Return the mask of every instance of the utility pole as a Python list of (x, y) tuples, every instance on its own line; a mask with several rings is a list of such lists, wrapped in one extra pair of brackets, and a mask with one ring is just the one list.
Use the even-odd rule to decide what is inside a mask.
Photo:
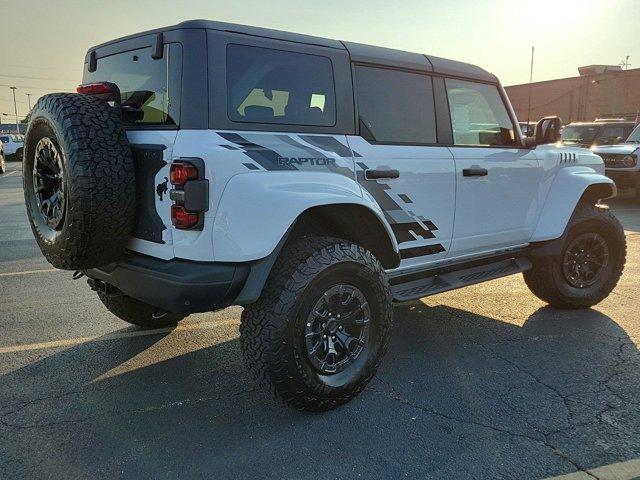
[(31, 110), (31, 103), (30, 98), (31, 94), (29, 93), (24, 94), (28, 97), (28, 99), (29, 113)]
[(13, 86), (9, 88), (11, 89), (13, 93), (14, 107), (15, 118), (16, 126), (16, 133), (20, 133), (19, 126), (19, 121), (18, 116), (16, 99), (16, 95), (15, 90), (16, 92), (17, 87)]

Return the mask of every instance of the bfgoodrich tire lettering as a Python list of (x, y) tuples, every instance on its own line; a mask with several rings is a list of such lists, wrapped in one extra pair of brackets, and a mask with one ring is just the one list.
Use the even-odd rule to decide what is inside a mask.
[[(570, 309), (588, 308), (600, 302), (609, 295), (617, 283), (622, 273), (626, 258), (626, 241), (623, 228), (618, 220), (608, 209), (591, 205), (579, 205), (571, 218), (562, 252), (559, 256), (544, 258), (535, 261), (532, 269), (524, 273), (525, 282), (533, 293), (539, 298), (557, 308)], [(571, 255), (571, 250), (584, 239), (588, 241), (592, 235), (594, 239), (593, 244), (597, 246), (601, 242), (606, 242), (605, 248), (599, 247), (598, 252), (605, 252), (605, 255), (599, 255), (598, 262), (603, 265), (596, 278), (577, 279), (572, 276), (566, 262)], [(591, 260), (585, 257), (585, 263)]]
[[(258, 301), (246, 308), (242, 315), (240, 331), (241, 346), (246, 365), (260, 385), (294, 408), (312, 411), (329, 410), (352, 399), (364, 388), (376, 371), (386, 348), (392, 320), (391, 293), (383, 267), (371, 253), (360, 246), (340, 239), (325, 237), (305, 237), (294, 242), (283, 250)], [(305, 336), (308, 332), (309, 315), (325, 292), (336, 292), (335, 287), (345, 284), (361, 293), (360, 298), (366, 299), (369, 318), (365, 349), (361, 351), (354, 347), (352, 364), (328, 373), (311, 360)]]
[(73, 94), (51, 94), (41, 98), (33, 109), (25, 140), (23, 175), (24, 192), (28, 215), (33, 232), (41, 251), (50, 263), (57, 268), (80, 270), (101, 266), (120, 259), (134, 223), (135, 213), (135, 173), (133, 157), (116, 111), (105, 102), (88, 96)]

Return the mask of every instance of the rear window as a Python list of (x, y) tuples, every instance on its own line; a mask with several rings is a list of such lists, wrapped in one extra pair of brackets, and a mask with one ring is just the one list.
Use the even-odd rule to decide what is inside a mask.
[(414, 73), (378, 68), (358, 66), (356, 70), (356, 80), (359, 114), (362, 121), (376, 141), (386, 143), (409, 144), (430, 144), (436, 142), (436, 127), (432, 79), (428, 76)]
[(163, 58), (159, 59), (152, 59), (153, 48), (149, 47), (120, 53), (102, 58), (98, 58), (96, 72), (85, 72), (84, 83), (103, 82), (111, 82), (116, 84), (121, 92), (123, 110), (125, 123), (132, 125), (156, 125), (175, 126), (179, 124), (180, 101), (180, 85), (182, 58), (182, 52), (181, 45), (176, 43), (165, 44)]
[(335, 92), (333, 70), (331, 60), (322, 56), (233, 44), (227, 47), (227, 113), (230, 120), (236, 122), (301, 125), (310, 126), (334, 126), (336, 122)]

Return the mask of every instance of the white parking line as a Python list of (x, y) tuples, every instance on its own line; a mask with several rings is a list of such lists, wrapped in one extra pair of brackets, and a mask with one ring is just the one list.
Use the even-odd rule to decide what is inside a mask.
[(582, 471), (554, 477), (550, 477), (544, 480), (592, 480), (596, 478), (600, 480), (632, 480), (640, 477), (640, 459), (634, 459), (629, 461), (612, 464), (587, 470), (586, 472)]
[(236, 324), (240, 321), (237, 318), (232, 320), (210, 321), (181, 324), (174, 328), (170, 327), (148, 330), (139, 330), (127, 332), (114, 333), (100, 336), (91, 336), (57, 340), (46, 342), (0, 347), (0, 354), (12, 353), (55, 348), (73, 346), (93, 342), (101, 342), (125, 338), (155, 335), (164, 333), (189, 331), (210, 329), (222, 326)]
[(11, 171), (13, 172), (6, 173), (1, 176), (0, 175), (0, 179), (7, 178), (7, 177), (16, 173), (18, 173), (17, 169), (16, 171)]
[(62, 270), (51, 268), (52, 269), (48, 269), (32, 270), (26, 271), (8, 272), (0, 273), (0, 277), (5, 276), (15, 276), (32, 274), (41, 273), (47, 273), (51, 272), (62, 271)]

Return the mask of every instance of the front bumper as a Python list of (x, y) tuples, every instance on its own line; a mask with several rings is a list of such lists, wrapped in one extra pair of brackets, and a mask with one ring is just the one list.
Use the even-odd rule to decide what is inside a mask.
[(168, 261), (142, 255), (133, 255), (125, 260), (99, 268), (86, 270), (84, 273), (90, 278), (112, 287), (133, 298), (168, 311), (179, 313), (191, 313), (217, 310), (232, 304), (244, 285), (250, 271), (250, 265), (245, 263), (227, 263), (195, 262), (177, 259)]
[(634, 170), (619, 170), (605, 169), (606, 176), (610, 178), (615, 182), (618, 189), (636, 188), (640, 188), (640, 171)]

